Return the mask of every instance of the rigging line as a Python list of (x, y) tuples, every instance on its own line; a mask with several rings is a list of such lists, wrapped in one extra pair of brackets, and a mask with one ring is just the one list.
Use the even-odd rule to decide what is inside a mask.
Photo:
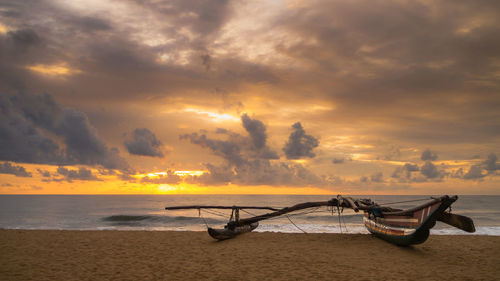
[(211, 211), (203, 210), (205, 212), (209, 214), (222, 217), (226, 217), (226, 215), (223, 216), (223, 215), (212, 212)]
[(218, 211), (214, 209), (205, 209), (203, 210), (208, 211), (212, 213), (213, 214), (218, 214), (222, 216), (226, 216), (229, 214), (222, 212), (224, 211)]
[(227, 216), (228, 215), (212, 212), (213, 211), (203, 210), (205, 212), (213, 215), (222, 217), (226, 218)]
[[(340, 200), (337, 200), (337, 209), (338, 215), (339, 225), (341, 233), (342, 233), (341, 217), (340, 206)], [(340, 199), (340, 195), (338, 195), (337, 198)]]
[(291, 213), (290, 216), (295, 216), (307, 214), (317, 211), (317, 210), (322, 207), (320, 206), (318, 207), (317, 207), (310, 211), (306, 211), (299, 213)]
[(208, 229), (209, 228), (208, 224), (205, 219), (201, 214), (201, 209), (198, 209), (199, 213), (199, 217), (201, 217), (207, 228)]
[(254, 214), (243, 209), (239, 209), (242, 211), (250, 215), (256, 217), (254, 216), (258, 216)]
[(430, 199), (428, 198), (424, 198), (426, 199), (421, 199), (409, 200), (396, 202), (392, 202), (381, 204), (378, 206), (383, 206), (388, 205), (402, 203), (413, 202), (422, 201), (426, 201)]
[(302, 229), (295, 224), (290, 218), (288, 215), (286, 215), (287, 219), (298, 229), (302, 231), (303, 233), (307, 234), (307, 232)]
[(347, 226), (345, 220), (345, 216), (343, 215), (341, 215), (343, 223), (344, 223), (344, 227), (347, 233), (348, 232), (349, 232), (347, 228)]

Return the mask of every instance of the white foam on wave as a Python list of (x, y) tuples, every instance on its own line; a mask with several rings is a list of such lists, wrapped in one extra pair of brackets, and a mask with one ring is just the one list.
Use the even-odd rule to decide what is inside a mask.
[(342, 228), (337, 225), (328, 225), (306, 224), (295, 224), (299, 227), (289, 224), (262, 224), (254, 231), (259, 232), (270, 232), (293, 233), (300, 233), (304, 232), (309, 233), (338, 233), (361, 234), (365, 234), (369, 233), (365, 227), (361, 225), (350, 225), (342, 226)]
[[(307, 233), (333, 233), (356, 234), (369, 234), (369, 231), (361, 224), (350, 224), (342, 225), (341, 229), (338, 224), (334, 225), (318, 224), (295, 224), (300, 228), (288, 223), (261, 223), (259, 227), (253, 231), (258, 232), (298, 233), (306, 232)], [(160, 226), (115, 226), (71, 227), (56, 225), (24, 226), (1, 226), (0, 229), (15, 229), (38, 230), (100, 230), (104, 231), (108, 230), (127, 231), (205, 231), (207, 226), (200, 224), (188, 224), (183, 226), (170, 226), (166, 225)], [(475, 233), (469, 233), (456, 228), (434, 228), (429, 232), (433, 235), (477, 235), (500, 236), (500, 226), (478, 226)], [(223, 226), (212, 226), (218, 228)]]
[(500, 226), (493, 226), (489, 227), (485, 226), (480, 226), (482, 227), (476, 227), (476, 232), (472, 233), (469, 233), (456, 228), (433, 229), (430, 230), (431, 234), (436, 235), (481, 235), (496, 236), (500, 236)]

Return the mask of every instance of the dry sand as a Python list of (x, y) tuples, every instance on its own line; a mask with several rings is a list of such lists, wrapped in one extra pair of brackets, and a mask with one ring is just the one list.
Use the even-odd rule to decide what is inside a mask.
[(251, 233), (245, 234), (231, 240), (216, 242), (204, 232), (115, 231), (60, 231), (38, 230), (0, 230), (0, 280), (261, 280), (472, 280), (500, 280), (500, 237), (490, 236), (432, 236), (423, 244), (410, 247), (398, 247), (369, 235)]

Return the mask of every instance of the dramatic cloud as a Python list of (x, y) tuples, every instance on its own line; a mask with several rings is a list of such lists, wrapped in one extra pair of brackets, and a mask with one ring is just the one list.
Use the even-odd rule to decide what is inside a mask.
[(300, 122), (298, 122), (292, 125), (293, 132), (290, 135), (288, 141), (287, 141), (283, 150), (285, 152), (287, 159), (299, 159), (307, 157), (312, 158), (316, 155), (311, 151), (319, 145), (318, 139), (310, 135), (307, 135)]
[[(73, 165), (90, 166), (111, 178), (114, 168), (118, 178), (141, 183), (130, 167), (139, 167), (146, 173), (151, 170), (209, 170), (205, 175), (189, 180), (219, 183), (302, 185), (315, 182), (322, 185), (331, 173), (340, 174), (345, 182), (357, 182), (364, 174), (367, 183), (375, 183), (370, 175), (380, 170), (386, 177), (383, 184), (404, 183), (412, 187), (431, 180), (447, 188), (459, 180), (479, 179), (477, 189), (492, 191), (498, 184), (500, 129), (500, 82), (498, 78), (500, 55), (500, 2), (487, 0), (467, 1), (390, 1), (386, 0), (278, 1), (179, 0), (101, 1), (97, 4), (85, 4), (81, 1), (36, 1), (2, 0), (0, 4), (0, 161), (68, 166)], [(123, 133), (145, 127), (147, 131), (129, 134), (124, 144), (129, 153), (120, 155), (116, 147), (123, 145)], [(176, 182), (175, 176), (146, 177), (143, 181)], [(54, 172), (46, 173), (43, 167), (33, 177), (49, 179), (55, 177)], [(469, 157), (486, 151), (492, 154), (480, 160)], [(174, 147), (166, 161), (164, 147)], [(242, 133), (236, 122), (241, 115)], [(215, 164), (214, 155), (221, 158)]]
[(490, 172), (493, 172), (500, 169), (500, 165), (496, 163), (498, 159), (496, 155), (492, 153), (493, 154), (488, 155), (488, 159), (484, 161), (485, 169)]
[(233, 133), (224, 129), (218, 129), (217, 134), (222, 134), (227, 136), (228, 140), (221, 140), (209, 138), (206, 134), (202, 134), (194, 133), (181, 136), (182, 139), (188, 139), (193, 143), (209, 149), (215, 154), (224, 158), (226, 163), (222, 165), (216, 165), (208, 163), (204, 164), (208, 172), (201, 176), (192, 178), (193, 182), (205, 184), (226, 184), (228, 183), (250, 185), (276, 185), (307, 186), (316, 184), (320, 185), (324, 185), (325, 181), (301, 165), (270, 160), (278, 157), (266, 146), (266, 129), (264, 125), (261, 121), (255, 119), (251, 119), (246, 115), (242, 115), (242, 124), (249, 134), (248, 137)]
[(438, 169), (432, 162), (429, 161), (425, 163), (420, 169), (421, 174), (428, 178), (433, 179), (442, 177), (442, 175)]
[(73, 180), (88, 181), (98, 181), (102, 180), (98, 178), (92, 173), (92, 171), (83, 167), (81, 167), (77, 170), (73, 170), (62, 167), (58, 167), (57, 172), (58, 174), (63, 176), (63, 178), (61, 179), (53, 179), (53, 181), (59, 181), (64, 180), (68, 182), (72, 182)]
[(104, 142), (97, 134), (96, 130), (91, 126), (85, 113), (62, 107), (48, 94), (37, 95), (25, 94), (10, 95), (0, 94), (0, 159), (10, 161), (46, 164), (73, 164), (100, 165), (106, 168), (115, 169), (127, 168), (127, 163), (118, 154), (117, 149), (109, 149)]
[(412, 172), (415, 172), (420, 170), (418, 166), (418, 165), (410, 163), (405, 163), (403, 166), (399, 167), (396, 168), (392, 175), (393, 178), (398, 178), (411, 179), (412, 175)]
[(162, 157), (164, 156), (161, 150), (162, 144), (152, 132), (146, 128), (136, 128), (132, 133), (132, 139), (124, 142), (127, 149), (130, 154), (145, 156), (158, 157)]
[(335, 164), (343, 164), (345, 162), (345, 158), (335, 158), (331, 161)]
[(431, 151), (430, 149), (426, 149), (426, 150), (422, 152), (421, 159), (421, 160), (426, 161), (433, 161), (437, 160), (438, 157), (436, 153)]
[(464, 175), (463, 176), (464, 179), (472, 179), (470, 180), (480, 179), (486, 176), (482, 173), (483, 169), (480, 165), (472, 165), (467, 173)]
[(376, 173), (370, 176), (370, 180), (373, 182), (378, 183), (384, 182), (383, 173), (381, 172), (377, 172), (379, 173)]
[(32, 177), (32, 175), (31, 173), (26, 171), (24, 167), (20, 166), (11, 165), (9, 162), (3, 162), (5, 163), (0, 163), (0, 173), (3, 174), (10, 174), (14, 175), (18, 177)]
[(51, 177), (51, 173), (50, 172), (45, 170), (37, 169), (38, 173), (43, 177)]
[(258, 120), (254, 119), (254, 120), (250, 119), (247, 114), (243, 114), (241, 118), (243, 126), (245, 129), (249, 134), (256, 149), (260, 149), (264, 147), (267, 139), (266, 128), (262, 122)]
[(479, 164), (474, 164), (470, 166), (467, 172), (464, 172), (464, 168), (460, 168), (454, 172), (450, 175), (455, 178), (459, 178), (467, 180), (480, 180), (488, 176), (493, 176), (491, 177), (498, 176), (496, 172), (500, 166), (496, 163), (497, 159), (497, 155), (493, 154), (489, 154), (487, 159)]
[(377, 157), (377, 159), (380, 159), (387, 160), (387, 161), (399, 159), (401, 156), (401, 152), (399, 147), (394, 146), (390, 146), (388, 152), (384, 155), (380, 157)]
[(264, 124), (260, 120), (252, 119), (246, 114), (241, 115), (241, 119), (243, 126), (248, 133), (252, 141), (253, 147), (254, 145), (254, 150), (258, 152), (259, 158), (272, 159), (278, 159), (279, 157), (276, 152), (272, 151), (266, 145), (267, 137), (266, 128)]

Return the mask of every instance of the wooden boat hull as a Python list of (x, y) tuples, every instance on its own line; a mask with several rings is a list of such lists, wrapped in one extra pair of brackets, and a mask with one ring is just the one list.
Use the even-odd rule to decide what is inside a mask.
[(377, 216), (372, 212), (366, 211), (363, 219), (365, 227), (373, 234), (380, 238), (397, 245), (406, 246), (425, 242), (429, 236), (430, 229), (434, 226), (436, 222), (453, 202), (457, 200), (456, 196), (451, 197), (443, 196), (423, 205), (407, 211), (382, 212)]
[(253, 231), (254, 229), (258, 227), (259, 223), (255, 222), (250, 224), (235, 227), (232, 229), (227, 228), (221, 229), (208, 228), (208, 232), (211, 237), (218, 240), (224, 240), (232, 238), (236, 236), (244, 233)]

